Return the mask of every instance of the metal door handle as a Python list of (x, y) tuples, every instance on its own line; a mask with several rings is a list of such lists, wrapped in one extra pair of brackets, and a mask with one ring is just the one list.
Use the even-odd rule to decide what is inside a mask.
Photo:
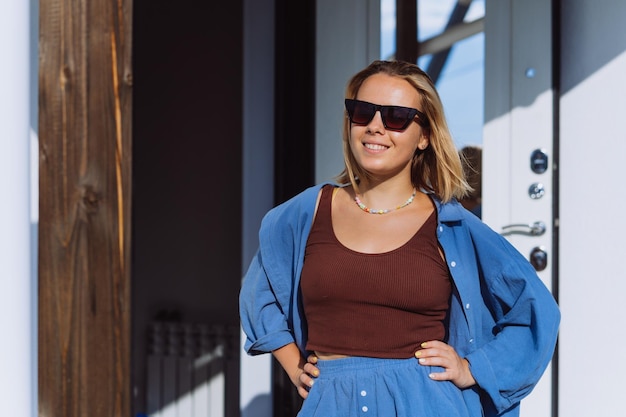
[(546, 226), (544, 222), (540, 221), (537, 221), (531, 224), (513, 224), (502, 227), (501, 235), (520, 234), (535, 236), (540, 236), (544, 234), (546, 230)]

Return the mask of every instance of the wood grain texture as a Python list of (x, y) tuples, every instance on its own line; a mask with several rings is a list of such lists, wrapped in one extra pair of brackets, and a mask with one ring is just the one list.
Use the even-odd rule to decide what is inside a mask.
[(39, 283), (39, 415), (43, 417), (105, 417), (130, 416), (130, 269), (131, 122), (132, 110), (131, 40), (132, 0), (40, 0), (39, 122), (40, 164)]

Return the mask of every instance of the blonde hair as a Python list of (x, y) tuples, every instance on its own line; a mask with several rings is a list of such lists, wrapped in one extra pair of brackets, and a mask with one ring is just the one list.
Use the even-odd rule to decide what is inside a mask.
[(482, 147), (475, 145), (469, 145), (462, 148), (459, 152), (459, 154), (464, 171), (465, 179), (472, 188), (472, 190), (466, 197), (470, 199), (482, 199), (482, 185), (481, 181), (482, 169)]
[[(373, 62), (367, 67), (353, 76), (348, 83), (346, 90), (346, 98), (355, 99), (359, 89), (366, 79), (373, 75), (381, 73), (406, 80), (417, 90), (421, 97), (421, 111), (427, 116), (426, 133), (429, 139), (429, 145), (425, 150), (416, 152), (413, 158), (411, 170), (411, 180), (414, 187), (431, 192), (438, 196), (444, 203), (454, 198), (461, 198), (468, 193), (471, 188), (466, 182), (460, 158), (448, 128), (442, 104), (438, 93), (429, 76), (415, 64), (399, 61), (383, 61), (379, 60)], [(369, 178), (368, 173), (361, 168), (356, 161), (350, 147), (350, 122), (346, 113), (344, 118), (343, 139), (344, 170), (335, 179), (341, 184), (351, 183), (355, 190), (358, 191), (358, 178)]]

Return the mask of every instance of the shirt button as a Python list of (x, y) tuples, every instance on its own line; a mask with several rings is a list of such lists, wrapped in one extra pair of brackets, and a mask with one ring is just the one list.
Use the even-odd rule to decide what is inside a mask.
[(439, 231), (442, 232), (443, 232), (443, 227), (441, 226), (439, 226)]
[(474, 341), (474, 339), (470, 339), (469, 342), (469, 343), (473, 343)]
[(457, 266), (456, 265), (456, 262), (454, 261), (453, 261), (449, 264), (453, 267)]
[(368, 411), (368, 407), (367, 406), (363, 406), (362, 409), (363, 412), (367, 412)]
[(470, 309), (470, 305), (468, 302), (465, 306), (466, 309)]
[(362, 390), (360, 393), (361, 396), (364, 397), (368, 394), (367, 393), (365, 390)]

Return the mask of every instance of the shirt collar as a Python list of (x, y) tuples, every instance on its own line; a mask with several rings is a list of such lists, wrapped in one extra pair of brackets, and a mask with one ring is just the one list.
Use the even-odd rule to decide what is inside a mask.
[(458, 201), (454, 199), (447, 203), (443, 203), (435, 194), (429, 192), (429, 197), (431, 198), (435, 205), (437, 209), (439, 222), (447, 223), (450, 222), (457, 222), (463, 219), (463, 212), (460, 207), (462, 207)]

